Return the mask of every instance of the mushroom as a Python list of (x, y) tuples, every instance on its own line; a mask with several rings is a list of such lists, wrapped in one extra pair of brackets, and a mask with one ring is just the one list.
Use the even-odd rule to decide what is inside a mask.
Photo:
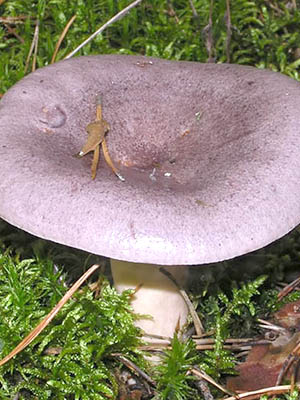
[[(185, 324), (187, 308), (175, 285), (159, 271), (159, 265), (168, 266), (181, 284), (185, 278), (184, 265), (210, 263), (236, 257), (262, 247), (286, 234), (300, 222), (300, 159), (299, 155), (300, 97), (299, 83), (281, 74), (246, 66), (167, 61), (139, 56), (104, 55), (79, 57), (42, 68), (21, 80), (3, 96), (0, 105), (0, 216), (12, 224), (37, 236), (111, 258), (112, 272), (118, 290), (140, 287), (135, 296), (133, 307), (139, 313), (153, 315), (153, 320), (140, 320), (140, 326), (149, 333), (171, 336), (178, 323)], [(79, 151), (86, 140), (86, 126), (93, 120), (98, 96), (102, 98), (103, 114), (110, 127), (106, 140), (111, 158), (126, 181), (121, 183), (101, 157), (96, 178), (92, 180), (90, 174), (91, 154), (77, 160), (72, 155)]]

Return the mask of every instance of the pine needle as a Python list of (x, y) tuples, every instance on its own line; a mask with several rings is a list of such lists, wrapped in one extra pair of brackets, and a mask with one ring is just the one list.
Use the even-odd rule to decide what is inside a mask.
[(59, 49), (63, 40), (72, 24), (76, 18), (76, 15), (74, 15), (69, 21), (65, 27), (57, 43), (51, 60), (51, 64), (53, 64), (54, 63)]
[[(281, 386), (277, 386), (265, 388), (249, 392), (246, 392), (241, 394), (237, 394), (233, 396), (224, 398), (221, 400), (254, 400), (259, 399), (264, 395), (272, 396), (289, 392), (291, 389), (291, 385), (283, 385)], [(300, 385), (296, 385), (297, 388), (300, 388)]]
[(87, 44), (94, 39), (97, 35), (101, 33), (110, 25), (124, 17), (131, 9), (139, 4), (142, 0), (136, 0), (133, 2), (114, 16), (108, 21), (103, 25), (88, 38), (83, 42), (76, 48), (65, 57), (64, 59), (68, 59), (72, 57), (81, 49)]
[(39, 20), (37, 20), (36, 23), (33, 39), (31, 45), (26, 61), (24, 72), (26, 74), (27, 71), (29, 66), (30, 59), (33, 53), (34, 53), (34, 55), (32, 67), (32, 72), (34, 72), (36, 68), (36, 60), (38, 43), (39, 31)]

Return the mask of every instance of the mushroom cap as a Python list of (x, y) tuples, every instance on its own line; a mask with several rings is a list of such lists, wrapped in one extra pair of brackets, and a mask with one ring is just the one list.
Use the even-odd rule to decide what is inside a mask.
[[(278, 73), (237, 65), (169, 61), (138, 56), (102, 55), (75, 58), (42, 68), (22, 79), (3, 96), (0, 105), (0, 217), (12, 224), (40, 237), (94, 253), (129, 261), (170, 265), (207, 263), (232, 258), (262, 247), (289, 232), (300, 222), (300, 133), (300, 83)], [(125, 178), (125, 183), (118, 180), (103, 160), (102, 154), (95, 181), (90, 176), (91, 154), (79, 160), (72, 156), (80, 150), (87, 137), (86, 126), (95, 119), (96, 103), (100, 94), (103, 104), (103, 117), (110, 125), (107, 142), (111, 157)]]

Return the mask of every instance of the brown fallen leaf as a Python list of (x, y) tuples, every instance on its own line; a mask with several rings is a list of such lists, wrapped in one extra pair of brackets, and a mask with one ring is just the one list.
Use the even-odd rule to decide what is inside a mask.
[[(237, 368), (239, 376), (227, 379), (227, 388), (232, 391), (240, 392), (256, 390), (276, 385), (277, 378), (286, 360), (300, 341), (300, 301), (296, 301), (282, 307), (274, 316), (273, 320), (277, 325), (287, 329), (280, 330), (277, 338), (269, 344), (259, 345), (253, 347), (250, 352), (245, 362), (240, 364)], [(288, 378), (292, 375), (290, 370), (285, 377)], [(300, 371), (296, 378), (300, 381)]]

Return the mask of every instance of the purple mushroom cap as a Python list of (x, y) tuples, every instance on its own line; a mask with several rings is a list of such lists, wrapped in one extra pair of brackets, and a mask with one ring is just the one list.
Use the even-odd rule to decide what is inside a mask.
[[(300, 83), (278, 73), (237, 65), (169, 61), (139, 56), (102, 55), (75, 58), (40, 69), (21, 80), (5, 94), (0, 103), (0, 217), (14, 225), (38, 236), (97, 254), (128, 261), (170, 265), (209, 263), (231, 258), (260, 248), (289, 232), (300, 222)], [(86, 126), (95, 119), (96, 99), (100, 94), (103, 105), (103, 117), (110, 125), (107, 142), (111, 157), (126, 181), (119, 181), (101, 157), (96, 179), (90, 177), (91, 154), (79, 160), (73, 157), (81, 148), (87, 138)]]

